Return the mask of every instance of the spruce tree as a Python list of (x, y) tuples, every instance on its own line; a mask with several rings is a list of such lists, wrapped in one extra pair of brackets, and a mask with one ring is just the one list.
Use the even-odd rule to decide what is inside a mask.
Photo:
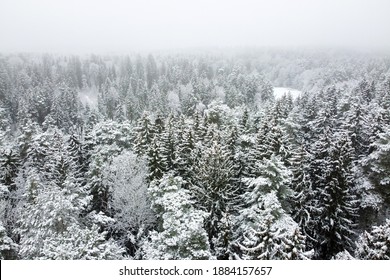
[(134, 149), (138, 155), (143, 155), (148, 153), (148, 149), (152, 143), (154, 138), (155, 130), (152, 123), (147, 114), (144, 114), (138, 121), (137, 125), (134, 129), (135, 134), (134, 143)]
[[(246, 207), (236, 219), (235, 241), (236, 251), (234, 259), (266, 260), (283, 259), (307, 259), (311, 257), (312, 253), (305, 250), (305, 237), (301, 234), (298, 226), (289, 215), (285, 213), (280, 203), (275, 190), (261, 194), (256, 201)], [(256, 184), (262, 185), (261, 181), (257, 179)], [(254, 197), (258, 195), (254, 193)]]
[(308, 224), (308, 232), (313, 231), (309, 234), (315, 239), (314, 246), (318, 258), (323, 259), (328, 259), (345, 249), (349, 250), (353, 247), (354, 227), (354, 222), (357, 210), (354, 178), (352, 173), (353, 163), (353, 150), (349, 139), (346, 134), (336, 134), (332, 143), (325, 146), (317, 146), (318, 150), (312, 163), (314, 168), (312, 183), (314, 188), (313, 208), (317, 210), (312, 212), (312, 218)]
[(356, 244), (355, 254), (358, 259), (369, 260), (390, 260), (390, 220), (387, 219), (383, 225), (373, 226), (371, 231), (369, 232), (366, 231), (360, 235), (358, 240)]
[(248, 259), (305, 259), (311, 256), (305, 250), (305, 238), (300, 232), (298, 226), (287, 212), (288, 208), (288, 198), (292, 195), (292, 191), (289, 187), (291, 178), (291, 173), (283, 164), (278, 157), (272, 155), (270, 160), (264, 159), (263, 162), (258, 164), (259, 176), (255, 178), (244, 178), (243, 180), (247, 187), (247, 191), (243, 196), (246, 203), (245, 207), (237, 217), (235, 222), (236, 226), (234, 243), (236, 247), (236, 253), (233, 258)]
[[(194, 172), (193, 181), (193, 187), (195, 195), (200, 203), (200, 208), (211, 214), (206, 220), (206, 227), (211, 245), (211, 250), (217, 250), (214, 243), (220, 232), (221, 220), (223, 216), (232, 211), (236, 211), (239, 206), (238, 185), (234, 178), (233, 164), (226, 148), (215, 141), (211, 143), (210, 147), (200, 151), (200, 157), (193, 167)], [(223, 258), (223, 256), (217, 256), (217, 258)]]

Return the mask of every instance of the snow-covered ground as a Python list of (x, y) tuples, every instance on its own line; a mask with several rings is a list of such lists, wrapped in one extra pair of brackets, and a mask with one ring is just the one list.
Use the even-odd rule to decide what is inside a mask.
[(275, 99), (279, 99), (280, 98), (286, 93), (290, 92), (293, 98), (294, 99), (301, 95), (302, 92), (296, 89), (281, 87), (274, 87), (274, 93)]

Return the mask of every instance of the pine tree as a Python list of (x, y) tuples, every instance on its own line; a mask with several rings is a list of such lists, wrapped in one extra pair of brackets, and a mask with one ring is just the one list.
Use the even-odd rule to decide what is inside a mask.
[(206, 134), (207, 130), (206, 126), (204, 125), (205, 123), (204, 119), (199, 113), (195, 113), (193, 117), (194, 121), (193, 126), (193, 131), (194, 141), (195, 143), (203, 141)]
[(86, 157), (85, 151), (84, 150), (84, 146), (81, 139), (80, 140), (80, 136), (74, 133), (69, 136), (69, 137), (66, 144), (68, 153), (69, 153), (70, 159), (76, 166), (76, 168), (79, 172), (83, 172), (85, 167)]
[(388, 218), (384, 224), (379, 226), (374, 226), (370, 232), (365, 231), (365, 232), (361, 234), (356, 244), (355, 254), (358, 259), (371, 260), (390, 260), (390, 221)]
[(212, 258), (210, 253), (207, 234), (203, 227), (204, 220), (208, 215), (204, 211), (195, 209), (191, 196), (188, 190), (183, 187), (187, 183), (180, 177), (175, 177), (170, 174), (166, 174), (161, 180), (153, 181), (149, 189), (151, 196), (153, 209), (160, 218), (160, 223), (157, 231), (151, 232), (148, 239), (146, 239), (143, 246), (144, 258), (161, 260), (168, 259), (191, 260), (208, 259)]
[(0, 183), (1, 183), (7, 186), (10, 190), (14, 190), (15, 186), (15, 181), (14, 181), (17, 175), (18, 170), (20, 166), (20, 158), (15, 149), (6, 149), (0, 151)]
[(150, 182), (156, 179), (161, 179), (164, 173), (164, 165), (163, 160), (160, 153), (160, 148), (156, 139), (155, 139), (148, 150), (147, 157), (149, 170), (149, 174), (148, 179)]
[[(93, 224), (91, 228), (85, 228), (72, 224), (63, 234), (54, 236), (47, 239), (40, 251), (39, 259), (64, 260), (119, 260), (124, 258), (124, 251), (113, 239), (106, 240), (107, 232), (101, 232), (98, 226)], [(31, 258), (28, 255), (24, 257)]]
[(232, 86), (226, 89), (225, 102), (230, 108), (233, 108), (242, 105), (244, 98), (242, 94), (236, 87)]
[(108, 215), (107, 205), (110, 198), (110, 192), (102, 177), (102, 172), (104, 164), (111, 162), (114, 157), (120, 154), (123, 150), (127, 150), (132, 147), (131, 140), (131, 127), (128, 122), (118, 123), (113, 121), (101, 122), (93, 128), (95, 129), (91, 132), (92, 136), (89, 143), (85, 141), (87, 145), (83, 145), (86, 152), (87, 168), (86, 177), (86, 185), (93, 197), (91, 204), (92, 209), (98, 212), (102, 211)]
[(11, 129), (10, 130), (11, 122), (11, 121), (9, 117), (9, 110), (6, 109), (4, 105), (3, 107), (1, 103), (1, 98), (0, 100), (0, 145), (3, 145), (5, 141), (10, 135)]
[(316, 212), (312, 204), (315, 194), (313, 190), (312, 182), (311, 178), (310, 161), (310, 155), (304, 147), (300, 147), (298, 151), (295, 152), (292, 158), (292, 172), (293, 176), (292, 178), (291, 187), (293, 191), (293, 195), (290, 201), (292, 212), (292, 216), (294, 219), (304, 231), (306, 230), (312, 215), (312, 214)]
[(356, 158), (360, 157), (367, 154), (368, 150), (369, 130), (369, 126), (367, 122), (367, 113), (365, 112), (363, 107), (359, 100), (355, 100), (351, 99), (351, 107), (352, 107), (350, 111), (346, 113), (345, 119), (345, 123), (343, 125), (344, 129), (348, 131), (350, 139), (351, 139), (353, 147), (355, 151)]
[(236, 250), (235, 258), (252, 259), (305, 259), (311, 256), (305, 250), (305, 238), (300, 232), (298, 226), (286, 212), (288, 208), (287, 202), (292, 193), (289, 188), (291, 176), (290, 172), (283, 164), (278, 157), (273, 155), (270, 160), (263, 159), (263, 163), (259, 163), (258, 167), (261, 172), (258, 178), (244, 178), (243, 180), (247, 186), (247, 192), (243, 195), (246, 206), (236, 218), (235, 242)]
[(336, 135), (332, 143), (326, 147), (322, 146), (315, 155), (313, 163), (316, 169), (312, 171), (314, 176), (312, 182), (314, 189), (314, 195), (313, 208), (317, 211), (311, 214), (313, 215), (308, 227), (314, 231), (309, 234), (316, 240), (314, 246), (317, 254), (320, 259), (328, 259), (345, 249), (350, 250), (353, 245), (352, 240), (354, 236), (354, 222), (357, 210), (356, 205), (356, 198), (354, 180), (352, 173), (353, 163), (353, 150), (349, 139), (345, 134)]
[(103, 164), (104, 166), (104, 161), (102, 157), (98, 155), (94, 155), (91, 159), (91, 163), (90, 163), (88, 172), (87, 173), (87, 186), (90, 190), (90, 192), (93, 198), (91, 202), (91, 209), (97, 212), (101, 212), (108, 213), (107, 205), (109, 198), (109, 192), (107, 187), (104, 183), (102, 172)]
[(158, 77), (158, 71), (155, 60), (153, 56), (154, 55), (149, 54), (147, 59), (146, 68), (146, 76), (147, 86), (149, 90), (157, 79)]
[(374, 184), (379, 192), (386, 201), (386, 203), (390, 203), (387, 198), (388, 198), (390, 193), (389, 189), (390, 183), (390, 169), (389, 165), (390, 159), (389, 153), (390, 135), (390, 127), (386, 126), (384, 132), (378, 135), (378, 139), (372, 146), (373, 152), (368, 156), (366, 165), (370, 175), (370, 179)]
[(17, 254), (18, 246), (7, 234), (6, 230), (2, 224), (0, 222), (0, 259), (3, 260), (8, 260), (17, 259)]
[(95, 224), (91, 225), (84, 217), (88, 206), (92, 198), (88, 193), (88, 189), (82, 185), (77, 177), (77, 170), (68, 157), (65, 145), (61, 136), (54, 134), (52, 148), (47, 154), (44, 168), (40, 170), (34, 167), (30, 168), (26, 180), (19, 183), (20, 190), (23, 194), (22, 199), (18, 206), (20, 213), (16, 230), (20, 237), (20, 256), (24, 259), (100, 259), (109, 258), (116, 259), (122, 256), (123, 250), (111, 241), (106, 241), (106, 232), (99, 232), (99, 227)]
[(148, 149), (151, 145), (153, 141), (155, 132), (155, 130), (148, 115), (144, 114), (139, 120), (137, 125), (134, 129), (135, 133), (134, 145), (134, 149), (138, 155), (143, 155), (147, 153), (148, 153)]
[(3, 260), (18, 259), (18, 246), (16, 242), (10, 237), (12, 234), (12, 228), (13, 230), (12, 224), (13, 220), (10, 216), (12, 215), (12, 211), (15, 207), (15, 203), (11, 204), (10, 201), (11, 192), (9, 191), (8, 187), (0, 183), (0, 259)]
[[(280, 259), (307, 259), (311, 257), (312, 252), (305, 252), (305, 237), (300, 233), (298, 225), (291, 218), (283, 209), (280, 203), (275, 190), (269, 192), (263, 193), (256, 201), (251, 203), (248, 207), (243, 210), (236, 220), (237, 228), (235, 232), (237, 252), (233, 257), (237, 259), (269, 260)], [(257, 182), (261, 184), (258, 179)]]
[(260, 90), (259, 88), (260, 94), (260, 99), (263, 104), (265, 103), (274, 101), (273, 87), (270, 83), (269, 81), (263, 80), (260, 84)]
[[(238, 184), (235, 182), (234, 177), (233, 163), (225, 147), (215, 141), (211, 143), (210, 147), (200, 151), (199, 159), (195, 164), (193, 168), (194, 172), (193, 180), (194, 192), (197, 199), (200, 203), (200, 207), (211, 214), (206, 221), (206, 227), (211, 245), (211, 249), (217, 250), (212, 242), (217, 237), (220, 232), (220, 228), (219, 228), (222, 217), (231, 211), (235, 211), (239, 207)], [(217, 258), (222, 257), (224, 256), (217, 256)]]
[(101, 122), (96, 125), (92, 133), (95, 139), (97, 145), (106, 145), (117, 146), (120, 150), (132, 148), (132, 127), (130, 123), (126, 121), (120, 123), (115, 121), (107, 121), (105, 122)]
[(290, 165), (291, 150), (292, 150), (290, 141), (291, 142), (283, 128), (278, 122), (279, 122), (274, 112), (271, 111), (263, 120), (261, 125), (256, 135), (256, 139), (253, 148), (249, 151), (248, 159), (247, 174), (250, 174), (254, 176), (258, 176), (258, 172), (256, 169), (256, 163), (264, 159), (270, 159), (273, 154), (280, 156), (286, 166)]
[(176, 134), (176, 128), (174, 125), (174, 120), (173, 116), (169, 116), (166, 121), (164, 130), (157, 137), (158, 146), (163, 168), (164, 172), (177, 169), (176, 156)]
[(229, 133), (226, 137), (225, 141), (226, 143), (226, 149), (228, 153), (228, 157), (233, 163), (233, 176), (238, 182), (241, 187), (241, 185), (240, 181), (242, 176), (243, 176), (245, 164), (244, 162), (239, 144), (239, 139), (238, 130), (236, 126), (233, 126), (228, 133)]
[(27, 165), (35, 167), (40, 171), (44, 171), (44, 167), (46, 158), (50, 152), (51, 148), (50, 145), (51, 138), (50, 140), (51, 135), (49, 131), (48, 133), (40, 134), (35, 134), (28, 145), (26, 153), (26, 156), (24, 160), (24, 164)]
[(240, 134), (246, 134), (248, 133), (250, 129), (249, 118), (249, 113), (247, 108), (245, 107), (242, 117), (240, 120), (239, 125), (239, 130)]
[(181, 132), (178, 145), (176, 151), (176, 156), (175, 154), (176, 159), (177, 169), (181, 177), (189, 179), (193, 176), (192, 167), (194, 162), (194, 158), (192, 157), (192, 153), (195, 147), (194, 138), (193, 133), (191, 129), (188, 128)]
[(371, 83), (365, 79), (363, 79), (359, 84), (357, 88), (356, 87), (357, 94), (361, 95), (362, 99), (366, 102), (369, 103), (373, 99), (375, 90), (375, 85), (373, 80)]
[(244, 201), (250, 205), (255, 203), (263, 194), (274, 190), (279, 200), (279, 201), (283, 206), (285, 210), (288, 210), (288, 198), (294, 194), (290, 187), (291, 177), (291, 171), (285, 167), (279, 156), (272, 155), (270, 159), (264, 159), (261, 161), (257, 162), (256, 167), (258, 176), (255, 178), (243, 178), (243, 182), (247, 185), (248, 190), (246, 194), (244, 194)]
[(27, 159), (27, 154), (34, 136), (36, 135), (34, 134), (39, 134), (41, 131), (40, 127), (35, 123), (34, 123), (30, 121), (21, 127), (21, 133), (19, 137), (17, 139), (17, 143), (19, 148), (19, 152), (22, 163), (23, 165)]

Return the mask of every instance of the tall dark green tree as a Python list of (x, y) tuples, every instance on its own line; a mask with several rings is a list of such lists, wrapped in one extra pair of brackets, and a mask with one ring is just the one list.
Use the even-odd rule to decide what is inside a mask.
[(138, 155), (142, 155), (147, 153), (149, 148), (153, 141), (155, 133), (155, 129), (148, 115), (144, 114), (138, 121), (137, 125), (134, 129), (135, 134), (134, 145), (134, 149)]
[[(195, 195), (200, 203), (200, 207), (210, 213), (206, 220), (206, 228), (209, 237), (211, 249), (220, 253), (217, 257), (223, 259), (227, 258), (227, 248), (228, 242), (216, 241), (220, 238), (221, 228), (227, 224), (222, 222), (222, 218), (226, 215), (238, 210), (239, 206), (238, 185), (234, 178), (233, 164), (225, 147), (214, 141), (209, 148), (200, 151), (200, 159), (195, 163), (193, 168), (194, 172), (193, 183)], [(224, 248), (216, 248), (216, 244), (224, 246)]]
[(355, 220), (357, 211), (354, 177), (352, 172), (353, 168), (353, 150), (350, 140), (346, 134), (336, 134), (331, 143), (328, 143), (326, 147), (322, 145), (317, 146), (318, 153), (314, 154), (314, 158), (312, 162), (312, 167), (316, 169), (312, 171), (314, 176), (312, 182), (314, 189), (314, 198), (313, 205), (316, 210), (312, 215), (312, 219), (308, 224), (308, 232), (312, 231), (311, 237), (315, 239), (314, 245), (313, 245), (319, 259), (330, 259), (331, 257), (344, 250), (351, 250), (353, 246)]

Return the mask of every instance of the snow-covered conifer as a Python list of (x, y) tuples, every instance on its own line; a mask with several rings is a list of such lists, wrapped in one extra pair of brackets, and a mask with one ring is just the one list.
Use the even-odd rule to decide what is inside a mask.
[(186, 259), (190, 260), (201, 259), (208, 259), (212, 258), (209, 246), (207, 233), (203, 227), (204, 221), (208, 214), (202, 210), (195, 209), (190, 192), (184, 188), (185, 181), (180, 177), (175, 177), (168, 173), (160, 180), (153, 181), (150, 187), (150, 192), (153, 208), (159, 217), (160, 224), (157, 231), (152, 231), (149, 236), (145, 241), (142, 249), (144, 252), (144, 258), (149, 259)]
[(369, 232), (366, 231), (361, 234), (356, 244), (355, 254), (358, 259), (373, 260), (390, 260), (390, 221), (388, 218), (383, 225), (373, 226), (371, 231)]

